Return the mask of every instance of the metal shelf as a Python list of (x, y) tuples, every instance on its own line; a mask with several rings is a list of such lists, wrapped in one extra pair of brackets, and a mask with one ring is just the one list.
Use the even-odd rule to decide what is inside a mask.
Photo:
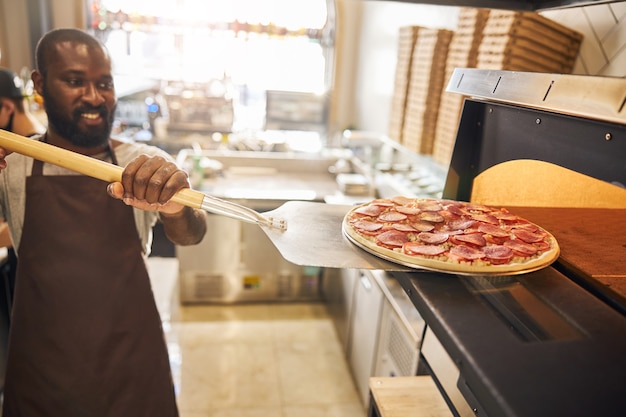
[(622, 124), (626, 124), (626, 80), (622, 78), (563, 74), (537, 73), (466, 68), (456, 68), (445, 91), (483, 99), (525, 107)]

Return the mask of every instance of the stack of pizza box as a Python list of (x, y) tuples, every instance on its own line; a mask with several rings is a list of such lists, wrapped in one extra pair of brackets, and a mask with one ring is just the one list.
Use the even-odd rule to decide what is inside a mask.
[(537, 13), (531, 12), (509, 11), (494, 11), (490, 13), (484, 31), (484, 35), (479, 50), (477, 68), (537, 72), (562, 73), (571, 73), (581, 45), (583, 35)]
[(409, 87), (410, 73), (412, 63), (413, 51), (420, 27), (418, 26), (408, 26), (400, 28), (399, 33), (397, 59), (394, 82), (394, 88), (391, 103), (390, 119), (388, 131), (388, 137), (398, 142), (402, 142), (402, 133), (404, 122), (406, 101)]
[[(446, 62), (444, 91), (455, 68), (475, 68), (478, 56), (478, 50), (482, 40), (484, 28), (488, 19), (490, 11), (486, 9), (470, 8), (461, 8), (459, 12), (458, 23), (450, 44)], [(458, 124), (465, 96), (458, 94), (444, 92), (441, 97), (433, 149), (433, 159), (444, 165), (448, 165), (451, 159), (457, 132)]]
[(408, 92), (405, 109), (404, 124), (402, 132), (402, 145), (409, 150), (422, 154), (428, 155), (432, 153), (438, 113), (441, 95), (444, 87), (446, 59), (453, 32), (445, 29), (420, 28), (413, 52)]
[(534, 12), (507, 11), (472, 8), (461, 8), (459, 12), (458, 29), (453, 31), (414, 26), (400, 28), (397, 62), (388, 133), (390, 138), (396, 140), (409, 150), (426, 155), (432, 155), (434, 160), (444, 165), (449, 164), (452, 155), (464, 99), (462, 95), (444, 92), (455, 68), (474, 68), (517, 71), (571, 73), (583, 38), (581, 34)]

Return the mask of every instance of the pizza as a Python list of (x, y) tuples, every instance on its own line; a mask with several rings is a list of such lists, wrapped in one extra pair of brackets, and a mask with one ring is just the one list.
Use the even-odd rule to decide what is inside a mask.
[(410, 267), (445, 272), (464, 274), (493, 274), (504, 275), (529, 272), (548, 266), (558, 258), (560, 251), (556, 239), (548, 231), (533, 223), (502, 208), (496, 208), (474, 203), (437, 199), (400, 197), (377, 199), (354, 207), (345, 216), (342, 223), (343, 234), (351, 241), (362, 249), (382, 258)]

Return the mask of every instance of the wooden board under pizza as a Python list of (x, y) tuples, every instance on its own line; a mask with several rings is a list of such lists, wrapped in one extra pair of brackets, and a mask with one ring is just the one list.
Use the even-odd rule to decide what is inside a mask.
[(464, 202), (448, 200), (400, 197), (380, 199), (356, 206), (347, 213), (342, 224), (343, 233), (352, 242), (362, 249), (382, 258), (412, 268), (467, 275), (507, 275), (531, 272), (548, 266), (558, 258), (560, 251), (555, 237), (540, 226), (512, 213), (505, 209)]

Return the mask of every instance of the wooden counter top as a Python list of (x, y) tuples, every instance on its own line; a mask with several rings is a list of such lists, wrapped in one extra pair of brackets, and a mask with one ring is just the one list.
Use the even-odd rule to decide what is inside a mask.
[(507, 207), (508, 210), (525, 218), (541, 226), (553, 234), (559, 243), (561, 254), (558, 262), (570, 269), (582, 274), (599, 282), (626, 299), (626, 208), (546, 208), (524, 207)]
[(430, 376), (414, 376), (412, 377), (376, 377), (370, 378), (370, 390), (377, 413), (373, 416), (386, 417), (444, 417), (453, 416), (441, 394)]

